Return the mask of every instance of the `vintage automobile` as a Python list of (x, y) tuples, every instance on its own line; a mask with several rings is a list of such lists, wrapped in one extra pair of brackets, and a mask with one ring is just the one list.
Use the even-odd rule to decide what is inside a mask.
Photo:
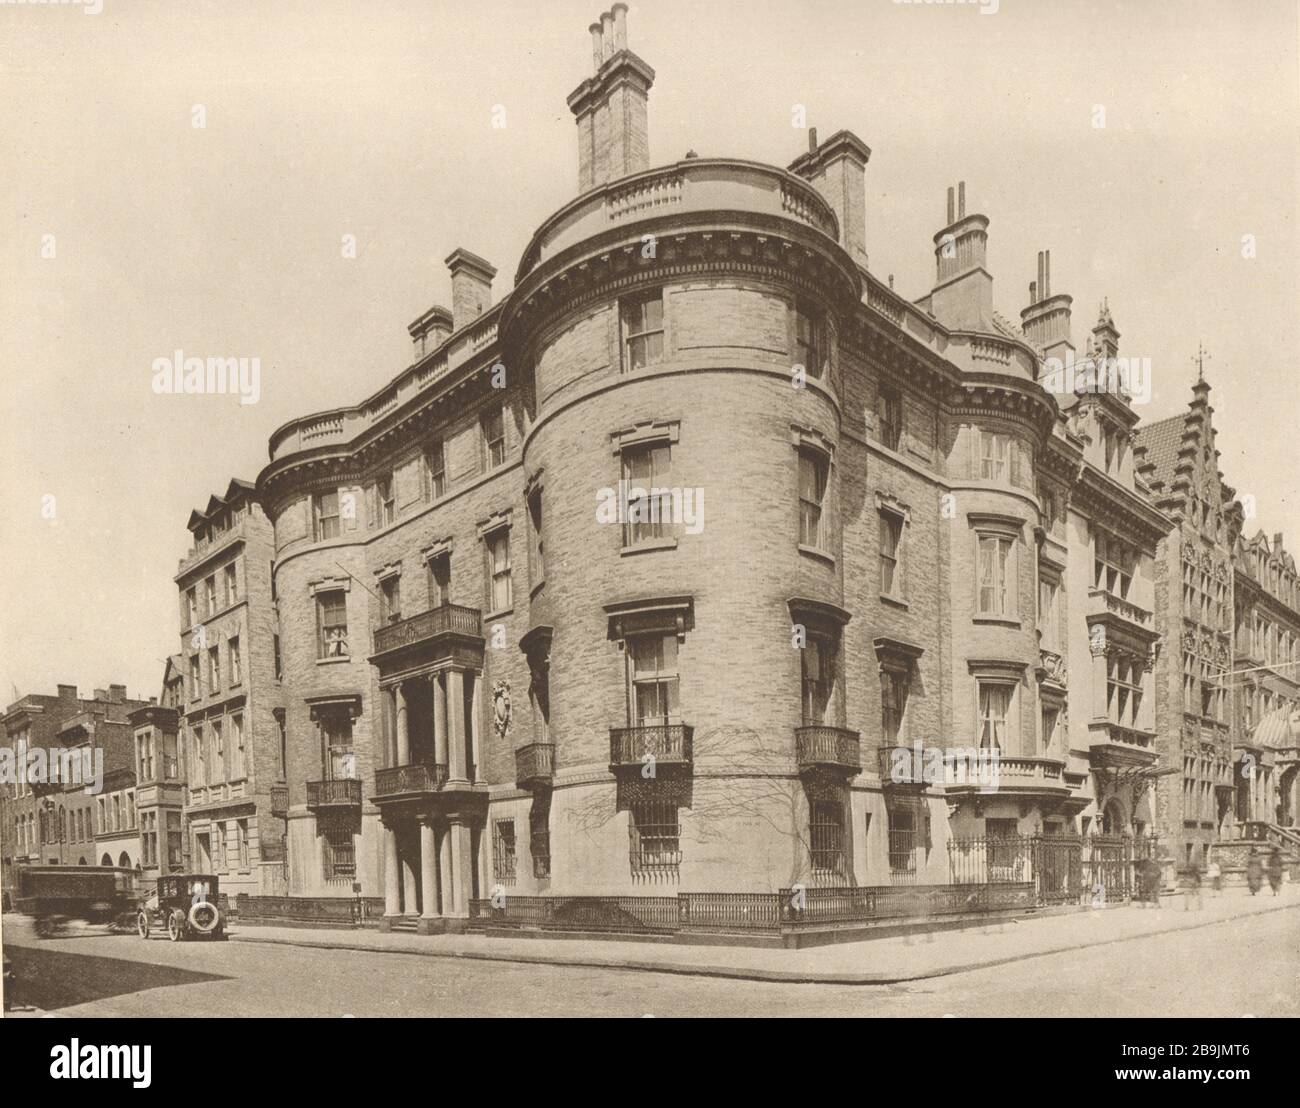
[(23, 866), (16, 867), (14, 905), (18, 911), (33, 918), (37, 935), (43, 938), (60, 935), (69, 921), (75, 920), (117, 928), (130, 927), (132, 905), (135, 899), (135, 874), (130, 869), (113, 867), (78, 866)]
[(218, 898), (219, 878), (210, 874), (173, 874), (157, 878), (157, 891), (141, 904), (136, 919), (136, 930), (141, 938), (148, 939), (154, 926), (165, 929), (171, 942), (179, 942), (191, 938), (225, 939), (225, 921), (220, 911)]

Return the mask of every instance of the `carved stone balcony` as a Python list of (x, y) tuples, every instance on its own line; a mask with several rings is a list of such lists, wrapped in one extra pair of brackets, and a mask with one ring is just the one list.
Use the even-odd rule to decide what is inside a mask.
[(553, 743), (532, 743), (516, 750), (516, 782), (519, 788), (529, 789), (539, 786), (549, 786), (553, 780), (555, 747)]
[(357, 779), (339, 779), (312, 781), (306, 782), (307, 806), (310, 811), (317, 812), (324, 810), (339, 811), (359, 808), (361, 804), (361, 781)]
[(859, 732), (823, 725), (808, 725), (795, 728), (797, 762), (801, 773), (827, 772), (851, 777), (857, 775), (862, 769)]
[(1155, 747), (1156, 734), (1150, 731), (1124, 726), (1106, 721), (1095, 721), (1089, 724), (1090, 762), (1094, 768), (1110, 768), (1125, 769), (1151, 767), (1158, 761), (1159, 755)]
[[(970, 795), (997, 796), (1037, 802), (1068, 799), (1074, 791), (1064, 774), (1065, 763), (1059, 759), (1030, 756), (1003, 755), (999, 752), (997, 758), (981, 763), (959, 775), (953, 771), (959, 769), (960, 763), (945, 767), (944, 795)], [(1086, 806), (1086, 800), (1080, 798), (1080, 806)]]
[(1088, 593), (1085, 614), (1090, 630), (1098, 625), (1105, 626), (1107, 634), (1144, 649), (1160, 638), (1155, 626), (1154, 614), (1149, 610), (1100, 588), (1091, 588)]
[(288, 815), (289, 807), (289, 785), (272, 785), (270, 789), (270, 812), (273, 817), (284, 818)]
[(482, 632), (482, 614), (479, 609), (450, 604), (444, 604), (411, 617), (376, 628), (373, 635), (373, 654), (369, 660), (383, 671), (388, 665), (416, 655), (450, 659), (455, 663), (475, 667), (481, 662), (484, 642)]
[(445, 764), (422, 762), (376, 770), (375, 777), (374, 800), (379, 801), (422, 797), (440, 791), (447, 782), (448, 768)]
[(678, 767), (687, 769), (693, 762), (693, 727), (681, 723), (636, 726), (610, 729), (610, 770), (639, 768), (652, 758), (656, 766), (662, 768)]

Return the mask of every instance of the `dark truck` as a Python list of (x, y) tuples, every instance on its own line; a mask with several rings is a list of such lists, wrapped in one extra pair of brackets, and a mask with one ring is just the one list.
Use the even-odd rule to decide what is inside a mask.
[(136, 897), (134, 871), (125, 868), (85, 866), (20, 866), (15, 868), (14, 905), (19, 912), (34, 917), (37, 935), (44, 937), (57, 935), (68, 920), (77, 919), (96, 924), (107, 924), (115, 929), (133, 926)]

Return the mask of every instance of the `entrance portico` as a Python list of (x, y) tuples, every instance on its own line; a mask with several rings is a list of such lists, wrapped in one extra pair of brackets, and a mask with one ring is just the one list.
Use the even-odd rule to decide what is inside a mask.
[(385, 718), (385, 768), (376, 770), (374, 800), (380, 809), (383, 831), (384, 928), (410, 924), (423, 933), (463, 929), (469, 917), (469, 903), (484, 886), (480, 845), (487, 804), (487, 787), (477, 781), (481, 761), (480, 696), (483, 642), (479, 611), (445, 604), (414, 617), (376, 630), (372, 663), (378, 667)]

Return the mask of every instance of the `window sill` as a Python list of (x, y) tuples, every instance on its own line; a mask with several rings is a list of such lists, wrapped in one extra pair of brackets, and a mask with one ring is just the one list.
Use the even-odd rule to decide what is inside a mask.
[(834, 556), (818, 548), (799, 543), (797, 548), (800, 554), (810, 557), (832, 567), (836, 564)]
[(514, 610), (513, 605), (494, 612), (486, 613), (483, 617), (483, 622), (486, 623), (493, 621), (502, 619), (513, 614)]
[(658, 539), (649, 540), (630, 545), (624, 545), (620, 551), (620, 556), (625, 556), (658, 551), (676, 549), (679, 541), (674, 537), (667, 537)]
[(1014, 617), (989, 615), (977, 615), (971, 618), (975, 624), (1002, 626), (1019, 629), (1022, 628), (1022, 622), (1018, 619)]
[(905, 611), (909, 610), (910, 605), (907, 600), (890, 594), (880, 593), (880, 601), (889, 606)]
[(350, 655), (348, 656), (342, 656), (319, 658), (316, 661), (316, 665), (321, 666), (321, 665), (342, 664), (350, 663), (352, 659)]

